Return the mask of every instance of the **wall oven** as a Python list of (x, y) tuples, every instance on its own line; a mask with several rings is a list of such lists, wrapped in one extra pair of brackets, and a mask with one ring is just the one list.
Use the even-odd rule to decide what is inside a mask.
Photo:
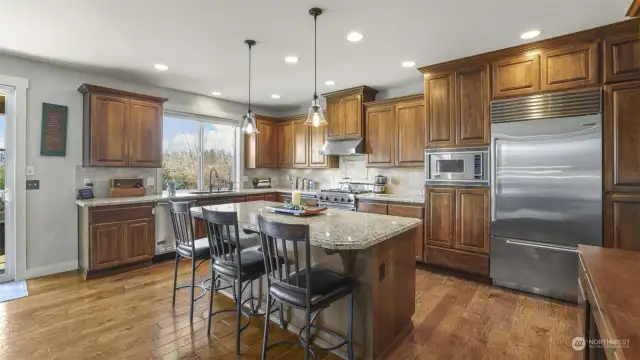
[(479, 148), (464, 148), (430, 149), (425, 149), (425, 185), (431, 185), (446, 184), (450, 185), (489, 186), (489, 147), (481, 147)]

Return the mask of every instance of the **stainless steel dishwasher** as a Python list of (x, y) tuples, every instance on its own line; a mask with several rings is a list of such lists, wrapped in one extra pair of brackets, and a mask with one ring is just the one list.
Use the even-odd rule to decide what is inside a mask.
[(155, 256), (175, 251), (175, 237), (169, 211), (169, 202), (157, 202), (155, 209)]

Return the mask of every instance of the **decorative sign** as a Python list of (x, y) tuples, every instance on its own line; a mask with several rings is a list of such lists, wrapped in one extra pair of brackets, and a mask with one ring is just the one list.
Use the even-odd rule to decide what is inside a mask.
[(43, 103), (42, 117), (41, 150), (40, 154), (43, 156), (66, 156), (66, 141), (68, 108), (67, 106)]

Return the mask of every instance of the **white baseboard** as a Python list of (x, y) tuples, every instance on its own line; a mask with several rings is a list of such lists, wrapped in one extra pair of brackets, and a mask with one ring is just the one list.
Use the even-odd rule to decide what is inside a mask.
[[(78, 263), (77, 259), (72, 261), (58, 263), (41, 267), (33, 268), (25, 270), (24, 279), (30, 279), (63, 272), (70, 271), (78, 269)], [(18, 280), (23, 280), (21, 279), (15, 279)]]

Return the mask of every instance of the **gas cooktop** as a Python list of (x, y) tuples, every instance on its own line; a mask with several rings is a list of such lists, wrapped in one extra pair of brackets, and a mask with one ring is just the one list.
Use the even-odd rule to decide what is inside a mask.
[(324, 193), (330, 193), (349, 194), (353, 194), (355, 195), (369, 193), (372, 191), (367, 190), (349, 189), (351, 190), (337, 189), (324, 189), (319, 192)]

